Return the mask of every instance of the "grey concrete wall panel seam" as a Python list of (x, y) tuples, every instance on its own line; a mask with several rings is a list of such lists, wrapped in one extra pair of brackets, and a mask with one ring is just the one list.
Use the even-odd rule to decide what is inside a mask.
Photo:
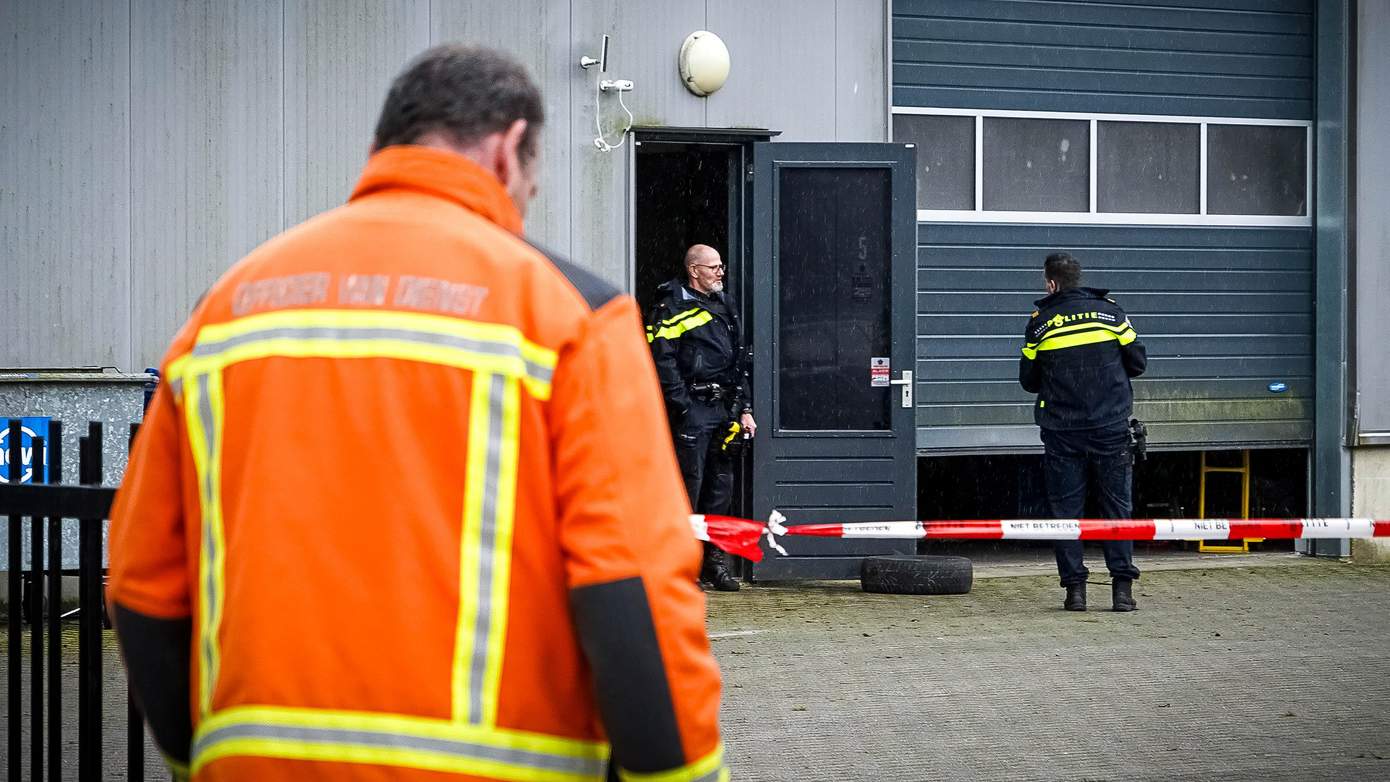
[(124, 2), (89, 4), (30, 2), (0, 2), (0, 26), (6, 40), (0, 50), (0, 109), (6, 114), (0, 132), (0, 309), (5, 315), (0, 341), (0, 366), (52, 366), (59, 356), (63, 365), (131, 365), (130, 324), (130, 75), (129, 6)]
[[(1317, 123), (1315, 128), (1316, 172), (1316, 285), (1315, 346), (1316, 399), (1312, 507), (1316, 515), (1344, 515), (1350, 511), (1350, 455), (1346, 446), (1349, 397), (1347, 378), (1348, 312), (1347, 308), (1349, 191), (1349, 125), (1351, 118), (1348, 92), (1353, 64), (1350, 57), (1352, 22), (1347, 1), (1329, 0), (1317, 4)], [(1314, 553), (1343, 556), (1350, 552), (1344, 541), (1314, 541), (1307, 547)]]
[(390, 81), (408, 60), (429, 46), (430, 0), (396, 0), (388, 4), (370, 0), (298, 0), (284, 4), (284, 83), (286, 228), (345, 202), (368, 156), (374, 126)]
[(232, 263), (281, 230), (284, 209), (283, 168), (283, 35), (281, 10), (265, 11), (266, 4), (253, 0), (169, 5), (158, 0), (140, 0), (131, 5), (131, 47), (131, 315), (134, 370), (157, 365), (175, 330), (186, 320), (194, 303)]
[[(476, 43), (501, 48), (519, 60), (527, 69), (541, 90), (546, 120), (541, 131), (538, 162), (540, 166), (538, 195), (529, 208), (526, 221), (527, 235), (564, 254), (570, 255), (571, 214), (570, 195), (571, 159), (581, 147), (568, 142), (572, 127), (572, 81), (578, 96), (578, 83), (582, 73), (576, 66), (579, 54), (571, 55), (571, 3), (548, 0), (509, 0), (501, 5), (433, 0), (430, 4), (430, 45), (454, 42)], [(592, 85), (590, 81), (587, 100), (592, 107)]]
[(1390, 445), (1390, 362), (1386, 361), (1385, 335), (1390, 334), (1390, 315), (1380, 303), (1390, 288), (1390, 222), (1383, 217), (1390, 213), (1390, 180), (1384, 173), (1390, 170), (1390, 144), (1386, 143), (1386, 128), (1390, 128), (1390, 48), (1383, 45), (1385, 31), (1390, 29), (1390, 2), (1358, 2), (1355, 121), (1355, 204), (1353, 309), (1355, 313), (1353, 340), (1356, 413), (1355, 424), (1358, 442), (1376, 441)]
[[(391, 77), (427, 45), (449, 41), (476, 42), (511, 52), (529, 68), (545, 96), (548, 121), (542, 137), (540, 194), (528, 213), (528, 233), (610, 281), (626, 280), (631, 158), (593, 149), (594, 75), (576, 67), (606, 32), (612, 36), (610, 75), (637, 82), (628, 99), (639, 125), (726, 128), (770, 127), (800, 141), (878, 141), (887, 138), (886, 4), (849, 0), (684, 3), (625, 0), (519, 0), (499, 5), (433, 0), (297, 0), (182, 3), (167, 12), (154, 0), (102, 3), (97, 10), (27, 0), (0, 4), (0, 25), (20, 44), (1, 48), (0, 104), (17, 109), (0, 134), (0, 187), (0, 305), (7, 314), (0, 329), (0, 366), (115, 366), (132, 371), (156, 364), (175, 329), (210, 283), (250, 249), (287, 227), (344, 202), (367, 156), (373, 125)], [(679, 81), (675, 57), (683, 37), (697, 29), (715, 30), (732, 46), (733, 69), (728, 86), (706, 99), (690, 95)]]

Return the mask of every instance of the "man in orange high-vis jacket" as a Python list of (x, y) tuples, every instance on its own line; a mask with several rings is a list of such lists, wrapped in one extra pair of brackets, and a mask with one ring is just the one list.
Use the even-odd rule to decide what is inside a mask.
[(634, 300), (567, 262), (544, 254), (518, 237), (532, 179), (542, 100), (522, 68), (492, 51), (445, 45), (426, 52), (395, 80), (385, 103), (370, 159), (348, 203), (268, 242), (233, 267), (209, 292), (175, 339), (113, 511), (109, 597), (132, 686), (173, 768), (198, 780), (603, 780), (714, 780), (727, 778), (718, 726), (719, 674), (704, 631), (704, 599), (695, 583), (699, 552)]

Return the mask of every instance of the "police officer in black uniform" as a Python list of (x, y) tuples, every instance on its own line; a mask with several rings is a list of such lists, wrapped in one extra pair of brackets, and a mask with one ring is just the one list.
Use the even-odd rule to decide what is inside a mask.
[[(723, 291), (725, 268), (717, 250), (699, 243), (688, 249), (684, 261), (685, 279), (676, 278), (658, 286), (658, 299), (647, 320), (647, 334), (671, 422), (676, 452), (692, 508), (698, 513), (728, 514), (733, 488), (733, 453), (757, 431), (748, 397), (740, 325), (733, 302)], [(730, 573), (723, 552), (705, 542), (701, 578), (720, 591), (738, 591), (739, 584)]]
[[(1081, 265), (1065, 252), (1047, 256), (1043, 274), (1049, 295), (1035, 302), (1037, 308), (1027, 324), (1019, 374), (1022, 388), (1038, 395), (1033, 414), (1044, 445), (1044, 477), (1052, 517), (1064, 519), (1083, 518), (1089, 493), (1099, 518), (1124, 519), (1131, 517), (1131, 460), (1129, 422), (1132, 410), (1131, 379), (1145, 372), (1146, 352), (1122, 308), (1101, 289), (1080, 287)], [(1132, 594), (1132, 581), (1140, 575), (1132, 559), (1133, 541), (1104, 541), (1105, 560), (1112, 579), (1112, 610), (1133, 611), (1137, 607)], [(1083, 562), (1082, 541), (1057, 541), (1054, 546), (1062, 586), (1066, 589), (1065, 610), (1086, 611), (1086, 582), (1089, 572)]]

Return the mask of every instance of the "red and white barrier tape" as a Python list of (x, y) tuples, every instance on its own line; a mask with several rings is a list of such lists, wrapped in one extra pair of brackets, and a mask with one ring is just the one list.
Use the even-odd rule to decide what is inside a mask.
[(1121, 520), (1069, 519), (1021, 519), (813, 524), (788, 526), (783, 534), (852, 539), (988, 539), (1021, 540), (1234, 540), (1250, 538), (1283, 539), (1337, 538), (1366, 538), (1390, 536), (1390, 521), (1356, 518), (1312, 518), (1308, 519), (1143, 519)]
[(1123, 520), (1072, 519), (1009, 519), (941, 521), (898, 521), (785, 525), (786, 518), (775, 510), (767, 523), (727, 516), (697, 515), (690, 517), (696, 538), (711, 542), (723, 550), (757, 561), (761, 559), (760, 539), (765, 536), (771, 548), (786, 556), (786, 552), (777, 542), (777, 537), (789, 535), (852, 539), (1061, 540), (1237, 540), (1251, 538), (1280, 539), (1337, 539), (1390, 537), (1390, 520), (1358, 518), (1260, 519), (1145, 519)]

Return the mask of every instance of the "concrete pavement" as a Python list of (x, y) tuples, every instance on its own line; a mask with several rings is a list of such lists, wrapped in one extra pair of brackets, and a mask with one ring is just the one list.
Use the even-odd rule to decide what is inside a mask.
[[(1274, 553), (1245, 558), (1177, 557), (1151, 563), (1136, 590), (1140, 612), (1067, 614), (1044, 552), (1022, 551), (1013, 557), (984, 558), (971, 595), (925, 597), (868, 595), (852, 583), (750, 586), (738, 594), (709, 594), (711, 638), (726, 679), (722, 719), (735, 780), (1390, 780), (1390, 566), (1356, 566)], [(107, 716), (103, 739), (112, 778), (124, 778), (125, 682), (108, 636), (104, 693)], [(75, 659), (66, 654), (66, 722), (75, 724)], [(66, 737), (64, 779), (75, 779), (75, 728)], [(151, 745), (147, 747), (147, 779), (166, 779)], [(1109, 587), (1091, 586), (1092, 609), (1109, 608)]]
[(1094, 610), (1109, 607), (1109, 587), (1091, 586), (1091, 613), (1064, 613), (1055, 575), (979, 578), (970, 595), (942, 597), (864, 595), (854, 583), (746, 587), (740, 594), (710, 594), (710, 632), (727, 683), (722, 719), (736, 780), (1390, 780), (1390, 569), (1272, 555), (1250, 560), (1266, 566), (1248, 567), (1226, 558), (1217, 569), (1150, 571), (1135, 587), (1141, 611), (1126, 615)]

